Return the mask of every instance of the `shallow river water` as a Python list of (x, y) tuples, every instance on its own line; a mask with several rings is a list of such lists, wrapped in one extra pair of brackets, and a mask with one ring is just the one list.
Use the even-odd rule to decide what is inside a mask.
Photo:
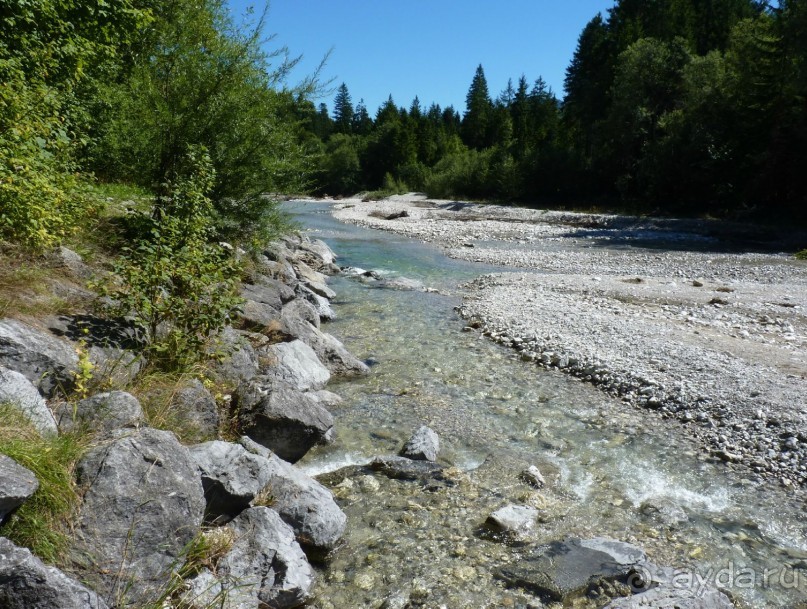
[[(682, 569), (695, 586), (704, 581), (726, 587), (740, 607), (799, 607), (807, 598), (807, 522), (803, 506), (778, 487), (756, 485), (703, 456), (677, 426), (608, 397), (591, 386), (559, 373), (544, 371), (463, 326), (453, 307), (459, 303), (460, 284), (495, 268), (448, 259), (432, 247), (389, 234), (346, 225), (331, 218), (328, 204), (296, 201), (285, 206), (313, 236), (325, 240), (339, 256), (338, 263), (418, 280), (439, 292), (402, 291), (376, 288), (344, 276), (331, 279), (338, 319), (322, 327), (342, 340), (357, 357), (374, 362), (370, 376), (328, 386), (345, 399), (334, 411), (338, 438), (333, 444), (315, 449), (299, 464), (311, 474), (323, 474), (349, 519), (345, 540), (319, 574), (314, 605), (320, 609), (430, 607), (542, 607), (538, 599), (519, 589), (508, 589), (492, 575), (497, 566), (516, 560), (534, 544), (570, 537), (608, 536), (642, 546), (654, 562)], [(447, 481), (430, 485), (390, 479), (355, 468), (334, 472), (342, 467), (364, 465), (376, 455), (395, 455), (412, 431), (426, 423), (441, 437), (440, 462), (448, 466)], [(506, 542), (486, 534), (481, 526), (492, 511), (511, 503), (539, 508), (539, 523), (531, 534)], [(519, 480), (519, 473), (530, 464), (537, 465), (547, 479), (547, 487), (536, 491)], [(581, 606), (596, 607), (599, 601), (581, 601)]]

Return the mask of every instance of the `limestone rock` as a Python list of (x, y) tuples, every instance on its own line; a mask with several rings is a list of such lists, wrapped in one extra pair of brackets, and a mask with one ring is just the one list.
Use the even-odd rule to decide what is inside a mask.
[(633, 568), (647, 560), (644, 552), (636, 546), (606, 538), (595, 538), (587, 540), (571, 539), (564, 541), (556, 541), (538, 548), (531, 554), (518, 561), (499, 568), (494, 575), (510, 585), (523, 588), (538, 595), (545, 601), (569, 603), (585, 594), (590, 585), (597, 582), (626, 582)]
[(439, 437), (432, 429), (426, 426), (420, 426), (414, 433), (406, 443), (402, 449), (400, 455), (410, 459), (417, 460), (436, 461), (439, 453)]
[(0, 404), (7, 404), (19, 409), (23, 414), (43, 436), (56, 435), (58, 430), (55, 419), (44, 400), (29, 379), (19, 372), (0, 366)]
[(485, 525), (490, 529), (496, 532), (517, 535), (529, 532), (533, 529), (539, 512), (534, 508), (525, 506), (511, 505), (507, 505), (492, 513), (486, 520)]
[(262, 370), (263, 375), (281, 382), (301, 391), (322, 389), (330, 379), (330, 373), (317, 356), (313, 349), (300, 340), (295, 340), (288, 343), (274, 344), (260, 351), (271, 360), (272, 364)]
[(312, 447), (329, 439), (334, 423), (333, 418), (315, 396), (265, 377), (261, 377), (241, 386), (238, 392), (238, 414), (240, 426), (244, 433), (258, 443), (270, 449), (286, 460), (295, 462), (304, 456)]
[(332, 308), (328, 299), (316, 293), (304, 285), (300, 284), (296, 289), (297, 295), (311, 303), (315, 308), (321, 320), (328, 321), (336, 319), (336, 314)]
[(137, 398), (126, 392), (120, 391), (113, 391), (97, 394), (82, 400), (74, 405), (68, 404), (60, 404), (55, 413), (60, 431), (68, 432), (80, 427), (90, 428), (95, 432), (110, 432), (116, 429), (127, 427), (134, 427), (144, 422), (145, 418), (142, 408)]
[(4, 521), (7, 516), (33, 495), (39, 485), (36, 476), (31, 472), (6, 455), (0, 454), (0, 524)]
[(0, 365), (23, 374), (46, 397), (51, 397), (60, 392), (69, 390), (73, 383), (73, 373), (78, 362), (78, 357), (71, 345), (58, 339), (54, 336), (13, 319), (2, 319), (0, 323)]
[(257, 355), (253, 347), (243, 335), (228, 325), (219, 335), (217, 348), (223, 355), (212, 366), (214, 373), (227, 383), (237, 384), (252, 379), (258, 372), (259, 365)]
[(152, 598), (165, 584), (171, 571), (181, 565), (183, 550), (200, 529), (205, 505), (203, 489), (197, 468), (187, 448), (181, 445), (172, 433), (147, 428), (134, 431), (119, 431), (110, 442), (92, 450), (81, 460), (77, 469), (79, 484), (85, 488), (73, 551), (74, 563), (83, 568), (83, 578), (91, 582), (94, 588), (110, 600), (125, 595), (127, 602), (140, 602)]
[(203, 439), (213, 438), (217, 435), (220, 421), (218, 406), (212, 395), (198, 379), (192, 379), (176, 391), (171, 400), (171, 408), (176, 411), (191, 429), (192, 434)]
[(546, 482), (541, 472), (535, 465), (531, 465), (521, 473), (521, 479), (528, 484), (536, 488), (541, 488), (545, 486)]
[(47, 566), (27, 549), (18, 547), (6, 538), (0, 537), (0, 607), (7, 609), (107, 609), (106, 603), (93, 592), (55, 568)]
[(271, 495), (271, 508), (279, 513), (282, 519), (294, 529), (298, 542), (311, 553), (318, 554), (326, 553), (334, 548), (341, 538), (345, 529), (347, 518), (334, 500), (329, 490), (300, 470), (246, 438), (239, 441), (249, 450), (267, 459), (269, 463), (269, 476), (266, 487)]

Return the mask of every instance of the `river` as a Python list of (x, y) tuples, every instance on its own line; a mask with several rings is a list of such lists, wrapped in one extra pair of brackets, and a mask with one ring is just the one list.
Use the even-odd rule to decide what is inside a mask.
[[(441, 436), (441, 462), (451, 467), (451, 483), (434, 487), (365, 474), (342, 477), (331, 473), (327, 480), (349, 519), (344, 545), (334, 553), (316, 584), (316, 608), (391, 607), (415, 606), (434, 607), (539, 607), (529, 593), (507, 589), (491, 575), (496, 566), (518, 558), (530, 545), (568, 537), (608, 536), (642, 546), (654, 562), (674, 566), (698, 579), (725, 586), (740, 607), (795, 607), (807, 598), (807, 528), (803, 508), (780, 489), (752, 483), (705, 456), (679, 428), (611, 398), (591, 386), (557, 372), (541, 370), (473, 331), (464, 331), (464, 323), (454, 312), (465, 282), (497, 268), (449, 259), (432, 247), (400, 237), (340, 223), (331, 217), (328, 203), (293, 202), (284, 205), (302, 227), (329, 244), (339, 257), (338, 263), (418, 280), (436, 292), (380, 289), (348, 277), (334, 277), (329, 284), (339, 295), (334, 304), (338, 319), (323, 326), (357, 356), (374, 363), (370, 376), (328, 386), (345, 400), (334, 412), (338, 437), (333, 444), (313, 450), (299, 465), (314, 475), (368, 462), (373, 456), (395, 454), (416, 427), (426, 423)], [(539, 508), (541, 521), (532, 533), (514, 543), (487, 536), (480, 527), (489, 513), (510, 502)], [(519, 472), (534, 463), (547, 477), (548, 487), (538, 492), (519, 481)]]

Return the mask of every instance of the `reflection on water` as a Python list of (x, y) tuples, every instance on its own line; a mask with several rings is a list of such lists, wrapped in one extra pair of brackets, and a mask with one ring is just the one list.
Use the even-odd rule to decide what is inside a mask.
[[(678, 428), (662, 427), (661, 421), (605, 396), (591, 386), (518, 360), (515, 354), (463, 329), (463, 322), (452, 312), (458, 298), (440, 294), (379, 289), (339, 276), (330, 282), (339, 295), (335, 306), (339, 318), (323, 328), (339, 337), (356, 356), (378, 361), (368, 377), (330, 387), (345, 399), (334, 411), (338, 435), (335, 444), (312, 451), (300, 464), (314, 475), (368, 462), (375, 454), (394, 454), (415, 428), (426, 423), (441, 435), (441, 461), (448, 466), (453, 485), (427, 491), (420, 484), (364, 475), (329, 480), (350, 521), (345, 546), (337, 551), (318, 582), (316, 607), (380, 607), (386, 598), (390, 607), (403, 598), (424, 606), (471, 607), (526, 606), (535, 599), (517, 590), (507, 590), (490, 576), (496, 565), (512, 560), (522, 549), (478, 535), (478, 529), (489, 513), (507, 503), (527, 504), (539, 508), (541, 524), (523, 543), (542, 542), (567, 536), (609, 536), (642, 545), (654, 561), (704, 573), (731, 565), (755, 569), (807, 568), (807, 531), (801, 508), (777, 488), (759, 487), (731, 475), (724, 466), (706, 461)], [(390, 235), (341, 224), (332, 219), (325, 203), (290, 204), (299, 222), (332, 246), (341, 264), (385, 271), (421, 281), (427, 286), (454, 295), (459, 284), (492, 268), (448, 259), (434, 248)], [(801, 590), (775, 585), (730, 590), (747, 607), (789, 607), (806, 597), (807, 571)], [(547, 477), (549, 488), (537, 492), (519, 481), (518, 474), (529, 464), (537, 464)]]

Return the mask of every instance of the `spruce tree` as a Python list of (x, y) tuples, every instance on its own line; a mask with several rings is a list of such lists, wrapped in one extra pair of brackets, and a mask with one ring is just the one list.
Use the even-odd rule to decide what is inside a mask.
[(348, 134), (352, 132), (352, 128), (354, 111), (350, 95), (346, 84), (342, 83), (338, 89), (334, 102), (334, 128), (335, 132)]
[(466, 111), (462, 123), (462, 133), (463, 141), (470, 147), (480, 150), (490, 146), (490, 128), (493, 111), (493, 105), (490, 98), (487, 83), (481, 63), (477, 68), (466, 98)]

